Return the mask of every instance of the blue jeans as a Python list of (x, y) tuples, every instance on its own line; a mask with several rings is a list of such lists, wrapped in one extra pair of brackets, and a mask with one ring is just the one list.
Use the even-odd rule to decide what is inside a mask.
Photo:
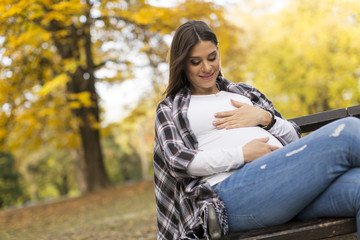
[(340, 217), (357, 216), (357, 229), (360, 229), (360, 119), (349, 117), (329, 124), (306, 136), (301, 139), (245, 165), (223, 181), (213, 186), (215, 191), (225, 203), (229, 224), (229, 232), (235, 232), (281, 224), (293, 219), (307, 219), (321, 217)]

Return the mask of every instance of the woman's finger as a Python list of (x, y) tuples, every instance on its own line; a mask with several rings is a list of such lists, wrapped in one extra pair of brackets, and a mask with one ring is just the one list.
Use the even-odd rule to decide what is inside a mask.
[(273, 151), (274, 151), (280, 148), (280, 147), (272, 145), (269, 145), (272, 152)]
[(232, 116), (235, 114), (235, 110), (231, 111), (227, 111), (215, 113), (214, 117), (215, 116), (217, 118), (222, 118)]
[(237, 101), (233, 99), (231, 99), (231, 101), (232, 105), (238, 108), (239, 108), (245, 105), (249, 105), (248, 104)]
[(218, 130), (223, 129), (227, 127), (227, 123), (225, 123), (215, 126), (217, 130), (218, 129), (220, 129)]
[(214, 121), (213, 120), (213, 125), (215, 126), (228, 123), (233, 119), (230, 117), (223, 117), (225, 118), (218, 119)]

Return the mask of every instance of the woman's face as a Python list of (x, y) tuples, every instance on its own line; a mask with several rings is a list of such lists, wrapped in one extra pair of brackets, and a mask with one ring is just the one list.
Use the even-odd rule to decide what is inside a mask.
[(191, 84), (190, 89), (193, 95), (200, 95), (213, 94), (218, 92), (216, 85), (216, 80), (219, 73), (220, 67), (220, 58), (217, 46), (213, 42), (209, 41), (199, 41), (190, 51), (188, 56), (186, 60), (185, 69), (185, 73)]

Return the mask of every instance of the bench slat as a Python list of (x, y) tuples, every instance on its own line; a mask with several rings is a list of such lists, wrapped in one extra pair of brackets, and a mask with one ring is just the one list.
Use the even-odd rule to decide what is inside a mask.
[(345, 117), (352, 116), (360, 118), (360, 105), (357, 105), (346, 108), (344, 108), (326, 111), (318, 113), (300, 117), (289, 119), (289, 120), (293, 121), (298, 125), (299, 125), (303, 133), (310, 132), (315, 130), (331, 122)]
[(344, 108), (340, 109), (337, 109), (309, 115), (301, 117), (294, 118), (290, 120), (295, 122), (298, 126), (299, 125), (303, 133), (310, 132), (315, 130), (333, 121), (349, 116), (348, 111)]
[(347, 111), (350, 116), (359, 117), (360, 117), (360, 105), (355, 105), (357, 106), (352, 106), (347, 108)]
[(324, 218), (313, 220), (292, 222), (285, 224), (277, 226), (253, 230), (245, 232), (241, 232), (234, 234), (227, 235), (222, 238), (224, 240), (241, 240), (259, 239), (278, 240), (307, 240), (318, 239), (353, 233), (356, 232), (356, 222), (355, 218)]

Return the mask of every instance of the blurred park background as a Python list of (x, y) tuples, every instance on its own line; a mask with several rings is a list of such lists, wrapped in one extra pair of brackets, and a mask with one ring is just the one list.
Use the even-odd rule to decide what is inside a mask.
[[(219, 38), (223, 74), (231, 81), (252, 84), (263, 92), (286, 118), (360, 104), (360, 5), (358, 0), (239, 0), (208, 1), (201, 0), (1, 0), (0, 5), (0, 207), (0, 238), (3, 225), (7, 226), (10, 232), (4, 233), (8, 238), (21, 228), (21, 224), (12, 230), (9, 221), (27, 217), (24, 207), (62, 200), (59, 212), (64, 212), (66, 202), (78, 201), (73, 213), (88, 212), (96, 206), (108, 206), (97, 215), (80, 215), (85, 219), (97, 218), (98, 224), (104, 216), (131, 214), (133, 204), (141, 205), (140, 215), (147, 216), (143, 223), (148, 226), (136, 239), (149, 233), (149, 239), (153, 239), (156, 225), (152, 178), (152, 155), (154, 136), (153, 120), (157, 104), (162, 100), (167, 81), (168, 69), (166, 58), (174, 31), (179, 25), (190, 19), (203, 20), (211, 26)], [(84, 199), (98, 199), (88, 209)], [(111, 232), (120, 222), (104, 228)], [(44, 211), (39, 220), (54, 214)], [(39, 213), (46, 207), (30, 208)], [(136, 233), (130, 227), (122, 231)], [(64, 235), (62, 239), (88, 239), (84, 238), (68, 238)], [(120, 206), (109, 205), (111, 201)], [(95, 198), (96, 194), (104, 197)]]

